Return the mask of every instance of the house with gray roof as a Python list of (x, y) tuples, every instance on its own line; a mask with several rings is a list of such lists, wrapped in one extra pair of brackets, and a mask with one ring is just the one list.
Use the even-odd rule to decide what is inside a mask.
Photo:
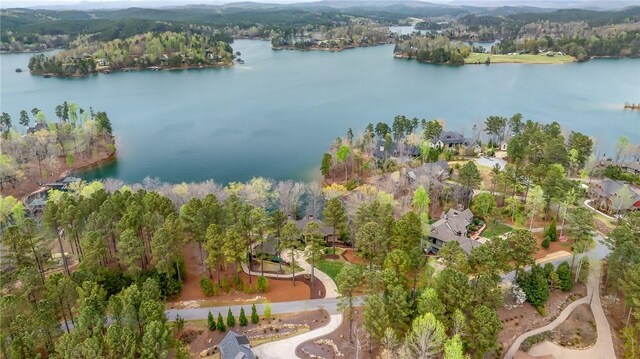
[(458, 242), (465, 253), (470, 254), (473, 249), (482, 244), (474, 239), (468, 237), (468, 230), (469, 226), (472, 222), (474, 215), (468, 208), (462, 211), (451, 209), (448, 212), (444, 213), (440, 219), (431, 225), (431, 230), (428, 240), (429, 250), (435, 254), (447, 243), (453, 241)]
[(256, 357), (250, 348), (250, 344), (247, 336), (238, 334), (233, 331), (229, 331), (222, 341), (220, 342), (219, 346), (221, 357), (223, 359), (256, 359)]
[(477, 141), (471, 138), (464, 137), (464, 135), (454, 131), (443, 131), (440, 135), (438, 141), (431, 144), (431, 148), (451, 148), (462, 147), (467, 150), (475, 152), (478, 152), (481, 148), (477, 142)]
[(593, 204), (600, 210), (607, 212), (617, 212), (631, 210), (640, 210), (640, 189), (634, 187), (625, 182), (611, 179), (604, 179), (604, 180), (594, 183), (589, 187), (588, 194), (591, 199)]
[(313, 221), (318, 223), (321, 231), (324, 237), (325, 241), (330, 242), (334, 242), (333, 227), (326, 224), (322, 221), (315, 218), (311, 215), (306, 215), (303, 219), (297, 220), (295, 222), (299, 229), (303, 231), (308, 223)]
[(419, 148), (416, 146), (403, 143), (398, 144), (397, 142), (393, 142), (387, 145), (384, 140), (377, 140), (373, 155), (376, 159), (380, 160), (384, 159), (388, 157), (419, 157), (420, 153)]

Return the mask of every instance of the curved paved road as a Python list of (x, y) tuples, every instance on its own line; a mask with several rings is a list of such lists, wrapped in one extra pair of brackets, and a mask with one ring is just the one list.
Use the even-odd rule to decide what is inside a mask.
[(305, 342), (328, 334), (334, 331), (341, 325), (343, 318), (342, 314), (335, 314), (330, 316), (330, 320), (328, 324), (322, 327), (294, 337), (268, 343), (252, 348), (252, 350), (257, 357), (262, 359), (300, 358), (295, 353), (297, 346)]
[(588, 349), (582, 350), (568, 349), (546, 340), (530, 349), (528, 353), (533, 356), (541, 356), (550, 354), (557, 358), (566, 359), (611, 359), (616, 357), (614, 349), (609, 325), (601, 305), (599, 293), (600, 269), (600, 265), (595, 265), (594, 270), (590, 273), (587, 288), (587, 296), (570, 304), (554, 321), (542, 327), (530, 331), (523, 334), (517, 338), (505, 356), (505, 359), (512, 359), (522, 343), (527, 337), (546, 331), (552, 330), (565, 321), (575, 308), (582, 304), (590, 303), (591, 308), (596, 322), (597, 332), (597, 340), (594, 346)]

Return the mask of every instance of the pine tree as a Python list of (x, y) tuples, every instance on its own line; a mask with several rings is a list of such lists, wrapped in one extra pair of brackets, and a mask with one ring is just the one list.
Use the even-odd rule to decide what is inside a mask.
[(243, 307), (241, 307), (240, 315), (239, 318), (239, 322), (240, 326), (246, 326), (248, 325), (248, 321)]
[(251, 321), (253, 324), (257, 324), (259, 322), (259, 318), (255, 304), (253, 304), (252, 307)]
[(217, 320), (217, 329), (221, 332), (225, 332), (226, 330), (225, 323), (224, 325), (224, 320), (220, 312), (219, 312)]
[(211, 312), (209, 310), (208, 317), (208, 326), (210, 331), (214, 331), (216, 328), (216, 323), (213, 316)]
[(227, 322), (227, 327), (231, 328), (235, 326), (235, 318), (229, 307), (227, 317), (226, 323)]
[(558, 267), (556, 272), (558, 279), (560, 289), (564, 291), (568, 291), (572, 289), (573, 285), (572, 272), (568, 262), (562, 262)]

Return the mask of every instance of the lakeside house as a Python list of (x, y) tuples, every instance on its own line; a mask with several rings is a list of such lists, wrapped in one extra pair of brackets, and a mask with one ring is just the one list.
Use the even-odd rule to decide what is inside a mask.
[(401, 143), (393, 142), (387, 145), (384, 140), (379, 140), (376, 142), (376, 146), (373, 152), (373, 155), (376, 159), (381, 160), (390, 157), (411, 157), (415, 158), (420, 156), (420, 152), (417, 146), (411, 145), (405, 143), (399, 142)]
[(473, 220), (474, 216), (470, 209), (466, 209), (462, 211), (451, 209), (448, 212), (444, 213), (440, 219), (431, 225), (431, 229), (428, 241), (429, 250), (436, 255), (446, 243), (453, 241), (457, 241), (465, 253), (470, 254), (473, 248), (480, 246), (481, 243), (469, 237), (469, 227)]
[(632, 186), (625, 182), (611, 179), (604, 179), (604, 180), (594, 183), (589, 187), (588, 194), (596, 208), (605, 212), (616, 213), (621, 211), (636, 210), (640, 210), (640, 189)]
[(245, 335), (241, 335), (233, 331), (229, 331), (220, 343), (219, 347), (221, 359), (256, 359), (256, 357), (252, 351), (250, 347), (250, 343), (248, 337)]
[(326, 224), (322, 221), (317, 219), (312, 215), (308, 215), (303, 218), (295, 221), (296, 224), (300, 230), (304, 232), (306, 225), (310, 222), (317, 222), (319, 225), (325, 241), (328, 243), (333, 244), (333, 242), (339, 240), (334, 235), (333, 231), (333, 227)]
[(27, 134), (33, 134), (39, 131), (44, 130), (49, 130), (49, 125), (45, 122), (39, 122), (41, 123), (36, 123), (35, 126), (29, 127), (27, 130)]
[(620, 162), (614, 161), (610, 159), (599, 160), (598, 165), (600, 167), (605, 168), (609, 166), (620, 167), (624, 171), (636, 175), (640, 175), (640, 162)]
[(443, 131), (440, 135), (438, 141), (430, 143), (432, 148), (456, 148), (461, 147), (465, 149), (470, 151), (477, 152), (481, 150), (481, 146), (474, 139), (465, 137), (461, 134), (457, 132), (453, 131)]

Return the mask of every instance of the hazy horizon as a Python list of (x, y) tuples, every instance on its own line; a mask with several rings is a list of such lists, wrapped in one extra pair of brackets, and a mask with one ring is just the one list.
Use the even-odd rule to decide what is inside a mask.
[[(18, 7), (35, 8), (58, 8), (88, 10), (86, 9), (141, 7), (153, 8), (158, 7), (193, 5), (203, 4), (210, 5), (220, 5), (243, 2), (251, 2), (273, 4), (285, 4), (318, 2), (322, 0), (9, 0), (0, 2), (0, 8), (14, 8)], [(615, 3), (620, 5), (636, 3), (635, 1), (623, 0), (606, 1), (588, 0), (494, 0), (407, 0), (407, 2), (420, 2), (455, 5), (498, 6), (504, 5), (550, 7), (558, 8), (569, 7), (574, 7), (579, 4), (607, 7)], [(380, 2), (380, 0), (338, 0), (335, 2)], [(403, 2), (402, 0), (388, 2)]]

